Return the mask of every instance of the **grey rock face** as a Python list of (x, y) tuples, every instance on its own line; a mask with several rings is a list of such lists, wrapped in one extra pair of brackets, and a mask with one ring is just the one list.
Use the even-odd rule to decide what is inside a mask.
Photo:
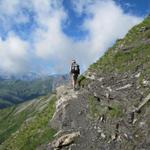
[[(128, 75), (128, 77), (124, 76), (124, 74), (116, 76), (112, 74), (108, 76), (103, 77), (103, 80), (98, 80), (100, 77), (93, 79), (92, 77), (90, 84), (90, 88), (85, 88), (78, 91), (74, 91), (68, 87), (64, 86), (57, 88), (57, 98), (56, 111), (52, 119), (49, 124), (52, 127), (56, 129), (63, 132), (59, 135), (47, 146), (47, 150), (52, 149), (52, 143), (57, 142), (62, 144), (58, 149), (67, 150), (83, 150), (81, 149), (90, 150), (100, 150), (98, 149), (107, 150), (121, 150), (140, 149), (144, 148), (147, 150), (150, 148), (149, 144), (150, 142), (149, 134), (150, 132), (149, 116), (150, 111), (143, 106), (144, 94), (141, 101), (141, 89), (137, 89), (138, 83), (138, 77), (134, 75)], [(66, 135), (70, 134), (80, 132), (80, 136), (75, 137), (77, 139), (72, 141), (67, 144), (63, 144), (59, 140)], [(142, 104), (142, 108), (143, 107), (140, 114), (135, 112), (135, 108), (139, 108)]]

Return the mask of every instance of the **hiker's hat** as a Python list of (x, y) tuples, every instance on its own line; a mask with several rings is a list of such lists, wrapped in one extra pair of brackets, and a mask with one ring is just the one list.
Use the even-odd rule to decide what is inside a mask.
[(75, 63), (77, 61), (74, 59), (72, 59), (72, 62)]

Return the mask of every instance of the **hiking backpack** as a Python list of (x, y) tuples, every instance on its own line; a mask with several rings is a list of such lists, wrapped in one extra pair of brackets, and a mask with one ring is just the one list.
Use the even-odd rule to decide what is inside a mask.
[(78, 74), (80, 74), (80, 69), (78, 64), (74, 63), (73, 63), (71, 67), (71, 73)]

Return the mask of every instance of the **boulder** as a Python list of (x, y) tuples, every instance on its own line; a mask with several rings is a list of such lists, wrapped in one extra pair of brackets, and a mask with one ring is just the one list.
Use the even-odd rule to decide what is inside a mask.
[(80, 136), (80, 132), (74, 132), (72, 133), (71, 133), (63, 135), (54, 141), (52, 143), (52, 147), (54, 148), (58, 148), (58, 149), (69, 145), (73, 143), (74, 142), (76, 138)]

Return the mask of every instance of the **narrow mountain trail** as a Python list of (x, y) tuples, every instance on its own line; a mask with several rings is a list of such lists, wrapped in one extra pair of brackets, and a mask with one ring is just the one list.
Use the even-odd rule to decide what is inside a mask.
[[(57, 135), (58, 136), (70, 133), (74, 133), (78, 132), (79, 134), (80, 139), (77, 140), (80, 140), (81, 142), (84, 141), (89, 141), (88, 137), (89, 138), (93, 137), (95, 135), (93, 131), (91, 129), (91, 124), (87, 118), (87, 112), (88, 108), (86, 99), (83, 95), (87, 95), (87, 93), (86, 91), (73, 91), (72, 89), (68, 89), (68, 87), (61, 87), (57, 89), (57, 96), (58, 100), (56, 104), (56, 111), (50, 123), (51, 127), (56, 128), (60, 131), (59, 132)], [(84, 142), (83, 146), (83, 149), (87, 147), (89, 143)], [(78, 145), (72, 145), (72, 147), (76, 147), (76, 149), (78, 149)], [(56, 145), (54, 144), (55, 142), (52, 144), (55, 148)], [(59, 146), (61, 147), (61, 143)], [(50, 145), (49, 148), (47, 149), (50, 149)], [(89, 135), (92, 134), (91, 136)]]
[[(136, 89), (138, 85), (137, 82), (138, 80), (136, 74), (120, 74), (120, 76), (113, 74), (104, 77), (95, 75), (97, 74), (88, 72), (86, 75), (86, 79), (88, 80), (88, 85), (85, 87), (77, 91), (73, 91), (73, 90), (66, 86), (62, 86), (57, 89), (57, 94), (56, 111), (53, 117), (49, 122), (49, 126), (57, 130), (54, 140), (45, 147), (46, 150), (79, 150), (83, 149), (88, 150), (110, 150), (114, 149), (117, 150), (121, 150), (140, 149), (140, 147), (144, 147), (139, 143), (146, 143), (149, 141), (145, 141), (149, 136), (149, 124), (149, 120), (146, 120), (150, 112), (147, 109), (148, 105), (147, 104), (149, 100), (149, 96), (142, 97), (140, 91)], [(136, 108), (142, 108), (142, 113), (136, 112)], [(144, 138), (140, 140), (140, 136), (147, 136)], [(91, 74), (90, 76), (87, 74)]]

